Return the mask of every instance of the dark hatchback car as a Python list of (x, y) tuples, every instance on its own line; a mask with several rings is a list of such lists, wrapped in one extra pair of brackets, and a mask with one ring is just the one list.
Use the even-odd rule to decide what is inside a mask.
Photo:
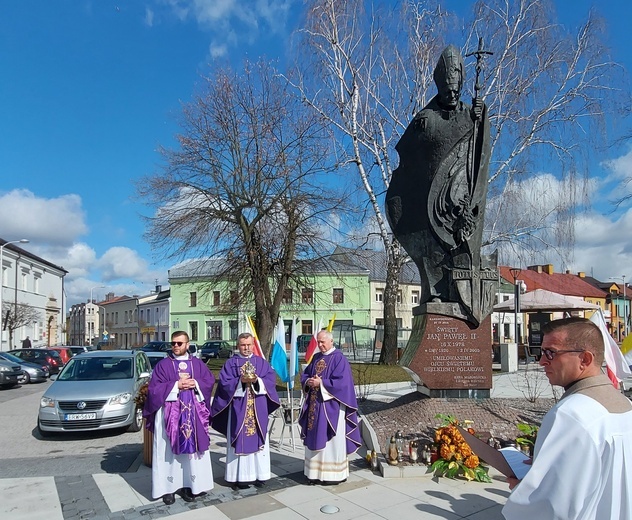
[(0, 388), (4, 389), (9, 388), (16, 386), (19, 382), (19, 378), (21, 378), (23, 374), (23, 371), (20, 364), (2, 359), (0, 361)]
[(0, 359), (19, 364), (24, 374), (19, 379), (19, 384), (38, 383), (47, 381), (50, 375), (48, 365), (42, 364), (38, 364), (26, 361), (18, 357), (6, 352), (0, 352)]
[(140, 349), (145, 352), (167, 352), (171, 351), (171, 346), (170, 342), (162, 341), (151, 341), (142, 346)]
[(15, 349), (8, 352), (24, 360), (40, 365), (48, 365), (50, 375), (58, 374), (64, 364), (58, 352), (51, 349)]
[(214, 340), (205, 342), (200, 348), (200, 359), (206, 363), (209, 359), (220, 358), (228, 358), (232, 357), (234, 350), (233, 346), (228, 341)]

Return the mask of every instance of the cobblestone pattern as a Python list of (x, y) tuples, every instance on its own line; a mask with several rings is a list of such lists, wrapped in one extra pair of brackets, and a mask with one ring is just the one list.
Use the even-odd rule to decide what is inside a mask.
[(515, 439), (519, 433), (515, 424), (522, 422), (539, 425), (544, 415), (556, 402), (552, 399), (539, 399), (534, 402), (518, 398), (497, 398), (476, 400), (472, 399), (442, 398), (428, 398), (417, 392), (413, 392), (388, 403), (377, 401), (367, 400), (360, 403), (360, 410), (374, 430), (381, 448), (384, 449), (386, 439), (393, 435), (397, 430), (401, 430), (407, 438), (418, 437), (429, 440), (433, 437), (435, 429), (441, 421), (435, 417), (439, 414), (453, 415), (461, 421), (472, 420), (476, 431), (483, 437), (490, 432), (496, 437), (502, 439)]

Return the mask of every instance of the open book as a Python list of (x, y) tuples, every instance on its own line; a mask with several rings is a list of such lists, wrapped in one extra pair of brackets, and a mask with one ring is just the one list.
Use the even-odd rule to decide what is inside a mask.
[(530, 460), (530, 457), (514, 447), (509, 447), (498, 450), (468, 432), (461, 427), (457, 427), (472, 450), (478, 457), (508, 477), (514, 477), (521, 480), (526, 474), (531, 466), (523, 462)]

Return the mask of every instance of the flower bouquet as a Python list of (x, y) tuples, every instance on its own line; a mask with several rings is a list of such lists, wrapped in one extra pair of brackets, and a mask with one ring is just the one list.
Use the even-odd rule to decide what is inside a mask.
[[(443, 414), (439, 414), (435, 417), (443, 420), (442, 426), (435, 431), (435, 442), (438, 448), (438, 458), (429, 469), (439, 476), (444, 476), (451, 478), (461, 475), (470, 481), (474, 480), (480, 482), (491, 482), (487, 469), (480, 465), (480, 461), (477, 455), (473, 453), (470, 447), (456, 427), (459, 423), (455, 417)], [(475, 434), (473, 428), (467, 428), (470, 433)]]
[(143, 407), (146, 400), (147, 400), (148, 394), (148, 383), (144, 383), (139, 389), (137, 394), (134, 399), (135, 403), (140, 407)]

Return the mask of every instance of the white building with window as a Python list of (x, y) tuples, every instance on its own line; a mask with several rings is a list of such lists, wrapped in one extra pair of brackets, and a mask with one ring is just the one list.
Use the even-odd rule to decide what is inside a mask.
[(29, 336), (32, 346), (43, 346), (56, 345), (65, 343), (64, 308), (64, 277), (68, 273), (65, 269), (29, 252), (15, 244), (0, 239), (0, 245), (2, 249), (1, 270), (0, 278), (2, 295), (3, 325), (7, 312), (26, 307), (33, 309), (33, 317), (13, 331), (12, 345), (9, 345), (9, 330), (0, 329), (0, 350), (4, 351), (21, 347), (21, 342)]

